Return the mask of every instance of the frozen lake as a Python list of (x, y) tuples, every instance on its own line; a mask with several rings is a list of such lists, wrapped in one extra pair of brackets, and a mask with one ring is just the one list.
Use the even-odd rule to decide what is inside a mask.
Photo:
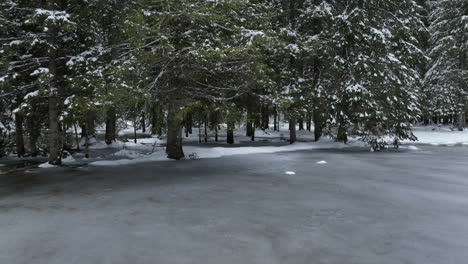
[(103, 264), (154, 263), (200, 263), (207, 264), (272, 263), (401, 264), (468, 264), (468, 147), (418, 146), (419, 150), (403, 150), (374, 153), (357, 149), (335, 150), (317, 150), (233, 156), (211, 159), (154, 162), (115, 167), (101, 167), (34, 169), (0, 175), (0, 263), (50, 264), (95, 263)]

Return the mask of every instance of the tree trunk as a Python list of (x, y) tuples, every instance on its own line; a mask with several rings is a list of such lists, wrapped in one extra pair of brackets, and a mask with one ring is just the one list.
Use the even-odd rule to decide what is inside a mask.
[(134, 142), (136, 145), (137, 141), (137, 122), (136, 119), (133, 123), (134, 129)]
[(85, 158), (89, 158), (90, 157), (89, 152), (89, 136), (90, 135), (86, 134), (85, 139)]
[(199, 142), (200, 145), (202, 142), (202, 136), (201, 127), (202, 121), (200, 120), (199, 119), (198, 126)]
[(262, 107), (262, 119), (261, 126), (262, 130), (265, 130), (269, 129), (269, 107), (266, 105)]
[(96, 114), (94, 111), (90, 110), (89, 109), (86, 113), (86, 128), (87, 136), (89, 137), (93, 137), (95, 134), (95, 124)]
[(304, 121), (303, 117), (302, 117), (298, 119), (299, 125), (299, 130), (304, 130)]
[(116, 111), (115, 109), (112, 105), (106, 112), (106, 122), (105, 141), (107, 145), (112, 144), (116, 139)]
[(37, 120), (38, 118), (35, 113), (31, 113), (27, 118), (27, 128), (29, 136), (29, 153), (30, 153), (32, 157), (36, 157), (38, 153), (37, 144), (38, 139), (40, 136), (41, 131), (40, 130), (40, 126), (41, 128), (39, 121)]
[(15, 113), (16, 139), (16, 146), (17, 156), (20, 157), (24, 156), (25, 155), (24, 138), (23, 123), (24, 119), (22, 114), (18, 112), (16, 113)]
[(251, 141), (255, 141), (255, 123), (254, 121), (251, 127)]
[(54, 165), (61, 165), (61, 157), (62, 147), (60, 144), (61, 140), (60, 139), (59, 122), (58, 99), (56, 96), (49, 96), (48, 108), (49, 124), (48, 138), (49, 152), (49, 164)]
[(312, 120), (311, 113), (309, 112), (307, 112), (306, 119), (306, 123), (307, 131), (311, 132), (309, 131), (311, 131)]
[(296, 135), (296, 119), (294, 118), (290, 118), (289, 125), (290, 123), (290, 144), (294, 144), (297, 140)]
[(191, 134), (193, 133), (192, 129), (193, 123), (193, 114), (191, 113), (189, 113), (187, 119), (187, 125), (188, 133)]
[(235, 122), (234, 122), (230, 120), (227, 123), (227, 143), (230, 144), (234, 144), (234, 134)]
[(164, 125), (164, 114), (161, 106), (157, 104), (154, 104), (152, 110), (151, 124), (152, 128), (152, 134), (155, 135), (161, 136), (162, 134), (162, 129)]
[(458, 115), (457, 127), (459, 131), (463, 131), (465, 127), (466, 118), (465, 116), (465, 112), (462, 110)]
[[(48, 67), (50, 75), (52, 76), (49, 83), (50, 87), (48, 103), (48, 107), (49, 129), (48, 134), (49, 160), (49, 164), (54, 165), (61, 165), (62, 147), (60, 137), (61, 135), (59, 121), (58, 94), (57, 67), (56, 60), (58, 56), (57, 53), (56, 46), (57, 32), (55, 22), (51, 20), (47, 24), (48, 26), (47, 37), (51, 47), (48, 49), (49, 63)], [(50, 0), (47, 2), (49, 10), (54, 10), (56, 1)]]
[(172, 106), (170, 106), (167, 119), (167, 142), (166, 149), (167, 157), (171, 159), (179, 160), (185, 157), (182, 146), (182, 125), (183, 121), (182, 114), (179, 108)]
[(204, 126), (204, 142), (207, 143), (208, 141), (208, 133), (207, 128), (208, 130), (207, 126), (208, 128), (208, 119), (205, 115)]
[(314, 110), (313, 113), (314, 129), (314, 133), (315, 141), (319, 141), (322, 135), (322, 131), (323, 127), (319, 111), (318, 110)]
[(247, 121), (246, 126), (246, 135), (247, 137), (251, 137), (252, 135), (252, 129), (253, 131), (252, 127), (253, 125), (251, 121)]
[(81, 124), (81, 137), (84, 138), (88, 135), (87, 131), (86, 124), (82, 123), (84, 124)]
[(80, 150), (80, 141), (78, 136), (77, 125), (75, 122), (73, 125), (74, 127), (75, 133), (75, 137), (77, 148), (78, 153)]
[(277, 131), (277, 109), (275, 106), (274, 111), (273, 115), (274, 113), (274, 131)]
[(142, 114), (141, 123), (142, 133), (145, 133), (146, 131), (146, 117), (144, 111)]
[(346, 144), (348, 141), (347, 130), (345, 126), (339, 125), (337, 133), (337, 140), (338, 142), (342, 142)]

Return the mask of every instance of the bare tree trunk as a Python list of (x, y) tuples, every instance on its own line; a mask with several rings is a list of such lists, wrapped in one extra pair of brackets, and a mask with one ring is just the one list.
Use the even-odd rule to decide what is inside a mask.
[(204, 123), (204, 142), (207, 143), (208, 141), (208, 131), (207, 133), (208, 120), (207, 116), (205, 116)]
[(269, 107), (266, 105), (265, 104), (262, 108), (262, 117), (261, 128), (262, 130), (266, 130), (269, 129)]
[(162, 108), (159, 104), (154, 104), (152, 110), (151, 124), (152, 128), (152, 134), (155, 135), (161, 136), (162, 134), (162, 129), (164, 125), (164, 114)]
[(228, 120), (227, 125), (227, 143), (229, 144), (233, 144), (234, 142), (234, 134), (235, 122), (231, 120)]
[(89, 109), (86, 113), (86, 133), (88, 137), (92, 137), (95, 136), (95, 124), (96, 114), (94, 111), (90, 110)]
[(172, 106), (170, 106), (168, 114), (167, 123), (168, 127), (167, 134), (167, 140), (166, 153), (168, 154), (167, 158), (179, 160), (185, 157), (182, 146), (182, 125), (183, 121), (181, 112), (179, 108)]
[(75, 137), (77, 148), (78, 153), (80, 150), (80, 142), (77, 129), (77, 124), (75, 123), (73, 125), (74, 127), (75, 133)]
[(304, 130), (304, 120), (302, 116), (298, 119), (299, 125), (299, 130)]
[(62, 147), (60, 144), (61, 140), (60, 139), (59, 123), (58, 98), (52, 95), (49, 98), (49, 108), (48, 112), (49, 120), (49, 129), (48, 133), (49, 143), (49, 164), (54, 165), (61, 165), (61, 157)]
[(274, 131), (277, 131), (277, 109), (275, 105), (274, 112)]
[(193, 114), (191, 113), (189, 113), (187, 117), (187, 129), (189, 134), (192, 134), (193, 133), (192, 129), (193, 123)]
[(465, 127), (466, 118), (465, 116), (465, 112), (463, 109), (458, 115), (457, 127), (459, 131), (463, 131)]
[(294, 118), (290, 118), (290, 122), (289, 120), (290, 126), (290, 144), (294, 144), (297, 140), (296, 133), (296, 119)]
[(29, 136), (29, 151), (31, 155), (31, 156), (36, 157), (38, 153), (37, 144), (37, 142), (41, 132), (40, 129), (40, 125), (37, 119), (38, 117), (34, 114), (36, 113), (31, 113), (27, 118), (27, 128)]
[[(105, 141), (107, 145), (112, 144), (116, 139), (116, 112), (115, 107), (112, 106), (107, 109), (106, 114), (106, 122)], [(76, 126), (75, 124), (75, 128), (76, 130)]]
[(202, 122), (200, 118), (198, 125), (199, 142), (199, 144), (202, 143), (202, 139), (201, 124)]
[(306, 123), (307, 131), (311, 132), (309, 131), (311, 131), (312, 120), (311, 113), (309, 112), (307, 112), (306, 119), (307, 125)]
[(85, 158), (89, 158), (90, 157), (89, 152), (89, 136), (87, 133), (85, 136)]
[(348, 142), (348, 138), (347, 131), (346, 127), (339, 125), (337, 133), (337, 140), (338, 142), (342, 142), (346, 144)]
[(246, 135), (247, 137), (251, 137), (253, 133), (252, 131), (253, 129), (253, 125), (251, 121), (247, 121), (246, 126)]
[(315, 141), (319, 141), (322, 135), (322, 131), (323, 127), (322, 122), (319, 111), (318, 110), (314, 110), (313, 113), (314, 129), (314, 133)]
[(25, 155), (24, 138), (23, 123), (24, 119), (22, 114), (18, 112), (16, 113), (15, 114), (15, 121), (16, 131), (15, 129), (16, 135), (16, 146), (17, 156), (20, 157), (24, 156)]
[(134, 142), (136, 145), (137, 141), (137, 122), (135, 119), (133, 123), (134, 131)]
[(251, 141), (255, 141), (255, 122), (252, 123), (251, 132)]
[(141, 123), (142, 133), (145, 133), (146, 131), (146, 117), (144, 111), (142, 114)]
[[(59, 99), (58, 100), (57, 79), (57, 67), (56, 63), (57, 53), (55, 46), (57, 36), (56, 35), (56, 26), (54, 21), (47, 22), (48, 26), (47, 36), (51, 46), (48, 51), (49, 59), (49, 64), (48, 66), (49, 72), (52, 76), (50, 81), (48, 105), (49, 129), (48, 134), (49, 160), (49, 164), (54, 165), (61, 165), (62, 147), (60, 138), (59, 111), (58, 105)], [(55, 8), (53, 0), (48, 0), (48, 6), (52, 11)]]

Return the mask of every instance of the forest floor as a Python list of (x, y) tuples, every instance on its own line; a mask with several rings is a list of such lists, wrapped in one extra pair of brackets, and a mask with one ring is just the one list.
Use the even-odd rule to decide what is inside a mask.
[(254, 263), (337, 263), (381, 264), (392, 263), (429, 263), (434, 264), (467, 263), (468, 220), (468, 147), (420, 145), (416, 148), (391, 149), (378, 153), (370, 153), (367, 148), (355, 147), (225, 156), (215, 159), (152, 162), (131, 164), (124, 166), (81, 166), (46, 169), (27, 168), (0, 175), (0, 263), (29, 263), (42, 264), (87, 263), (119, 264), (136, 263), (201, 263), (205, 264)]

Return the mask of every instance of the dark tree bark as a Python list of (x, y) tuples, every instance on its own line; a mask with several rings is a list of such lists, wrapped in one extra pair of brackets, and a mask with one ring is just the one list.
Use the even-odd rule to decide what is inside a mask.
[(303, 117), (301, 117), (298, 119), (299, 125), (299, 130), (304, 130), (304, 121)]
[(339, 125), (337, 133), (337, 140), (338, 142), (342, 142), (346, 144), (348, 142), (348, 138), (347, 131), (346, 127)]
[(251, 127), (251, 141), (255, 141), (255, 123), (254, 121)]
[(78, 153), (80, 150), (80, 141), (78, 135), (77, 124), (75, 123), (73, 124), (75, 132), (75, 137), (77, 149)]
[(60, 143), (61, 142), (60, 138), (61, 132), (60, 134), (58, 103), (58, 97), (51, 95), (49, 98), (49, 108), (48, 112), (49, 120), (48, 142), (49, 148), (49, 164), (54, 165), (61, 165), (61, 159), (62, 147)]
[(193, 133), (193, 114), (191, 113), (189, 113), (187, 119), (187, 123), (188, 133), (191, 134)]
[(202, 133), (201, 129), (202, 123), (201, 118), (198, 123), (198, 128), (199, 140), (199, 144), (202, 143)]
[(144, 112), (143, 111), (141, 119), (141, 123), (142, 133), (145, 133), (146, 131), (146, 117)]
[(234, 136), (235, 122), (230, 120), (227, 123), (227, 143), (230, 144), (234, 144)]
[(465, 127), (466, 117), (465, 118), (465, 113), (466, 112), (462, 111), (458, 114), (457, 127), (459, 131), (463, 131)]
[(112, 105), (106, 112), (106, 122), (105, 141), (107, 145), (112, 144), (116, 139), (116, 111), (115, 109)]
[(290, 144), (292, 144), (296, 142), (297, 141), (296, 134), (296, 119), (294, 118), (290, 118), (289, 125), (290, 123)]
[(134, 125), (133, 124), (134, 130), (134, 142), (136, 145), (137, 141), (137, 122), (135, 119), (133, 123)]
[(84, 138), (88, 135), (86, 125), (84, 122), (82, 125), (81, 123), (81, 137)]
[(15, 113), (16, 139), (16, 146), (17, 156), (20, 157), (24, 156), (25, 155), (24, 138), (23, 123), (24, 119), (22, 114), (18, 112), (16, 113)]
[(251, 121), (247, 121), (246, 126), (246, 135), (247, 137), (251, 137), (253, 133), (252, 130), (253, 132), (253, 123)]
[(182, 126), (183, 120), (181, 111), (178, 107), (170, 106), (167, 119), (167, 124), (168, 128), (167, 133), (167, 144), (166, 149), (167, 157), (171, 159), (179, 160), (185, 157), (182, 146)]
[(86, 113), (86, 132), (88, 137), (92, 137), (95, 136), (95, 126), (96, 114), (94, 111), (90, 110), (89, 109)]
[(208, 127), (207, 129), (208, 125), (208, 120), (207, 116), (205, 116), (204, 123), (204, 142), (207, 143), (208, 141), (208, 129), (207, 131)]
[(261, 129), (264, 130), (269, 129), (269, 107), (266, 105), (265, 104), (262, 108), (262, 116)]
[(311, 132), (309, 131), (311, 131), (312, 120), (311, 113), (309, 112), (307, 112), (306, 119), (306, 125), (307, 131)]
[(158, 104), (154, 104), (152, 108), (151, 124), (152, 128), (152, 134), (155, 135), (161, 136), (162, 134), (163, 123), (164, 118), (164, 114), (160, 105)]
[(315, 141), (319, 141), (322, 135), (323, 126), (320, 114), (318, 110), (314, 110), (313, 113), (314, 129), (314, 133)]
[(38, 155), (37, 142), (41, 132), (40, 129), (40, 124), (36, 115), (37, 114), (31, 113), (27, 118), (26, 125), (27, 123), (27, 128), (29, 136), (29, 152), (31, 156), (36, 157)]
[(277, 131), (277, 109), (275, 106), (274, 110), (273, 115), (274, 113), (274, 131)]
[[(51, 21), (47, 23), (48, 25), (47, 37), (49, 42), (51, 45), (48, 52), (49, 58), (49, 66), (48, 64), (49, 73), (53, 76), (50, 81), (50, 89), (48, 101), (48, 110), (49, 126), (48, 137), (49, 159), (49, 164), (54, 165), (61, 165), (62, 149), (63, 148), (61, 144), (62, 142), (60, 138), (59, 111), (58, 104), (59, 100), (57, 94), (58, 94), (57, 69), (56, 58), (58, 57), (57, 52), (55, 47), (57, 35), (56, 32), (57, 32), (55, 22)], [(51, 11), (55, 9), (55, 1), (49, 0), (48, 5)]]

